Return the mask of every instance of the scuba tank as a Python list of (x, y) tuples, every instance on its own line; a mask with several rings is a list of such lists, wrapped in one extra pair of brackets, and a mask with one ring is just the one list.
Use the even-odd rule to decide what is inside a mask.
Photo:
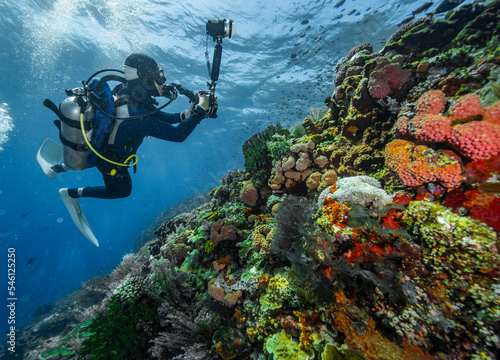
[[(84, 138), (80, 120), (83, 109), (81, 105), (85, 106), (85, 103), (79, 104), (78, 97), (72, 96), (62, 101), (59, 107), (59, 111), (62, 116), (60, 124), (60, 139), (63, 145), (63, 161), (65, 166), (72, 170), (83, 170), (89, 167), (87, 160), (91, 151)], [(88, 116), (93, 114), (90, 106), (86, 106), (84, 113), (84, 123), (85, 135), (88, 139), (92, 138), (93, 129), (92, 122), (93, 116)]]

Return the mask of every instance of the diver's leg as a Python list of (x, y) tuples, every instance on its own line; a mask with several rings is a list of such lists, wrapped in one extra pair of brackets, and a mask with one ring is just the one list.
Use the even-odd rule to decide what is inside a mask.
[[(98, 165), (98, 168), (102, 174), (106, 186), (87, 187), (68, 189), (68, 195), (73, 198), (85, 197), (89, 197), (105, 199), (112, 199), (128, 197), (130, 195), (132, 188), (132, 183), (130, 175), (126, 167), (121, 167), (117, 169), (112, 169), (102, 167)], [(115, 172), (111, 171), (115, 170)]]

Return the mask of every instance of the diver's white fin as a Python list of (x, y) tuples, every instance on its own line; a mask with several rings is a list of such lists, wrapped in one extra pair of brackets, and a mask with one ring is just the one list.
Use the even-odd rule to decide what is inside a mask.
[(67, 188), (63, 188), (58, 191), (72, 219), (77, 227), (84, 236), (95, 245), (99, 248), (99, 244), (91, 229), (89, 224), (86, 219), (80, 206), (77, 199), (69, 196)]
[(37, 156), (37, 160), (42, 169), (47, 177), (51, 178), (51, 179), (55, 177), (57, 173), (52, 169), (52, 165), (60, 164), (63, 160), (63, 146), (50, 138), (47, 138), (42, 145), (38, 151)]

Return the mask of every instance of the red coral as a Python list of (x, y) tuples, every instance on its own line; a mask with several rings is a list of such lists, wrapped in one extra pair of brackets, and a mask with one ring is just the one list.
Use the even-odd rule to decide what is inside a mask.
[(391, 89), (395, 90), (401, 87), (411, 75), (411, 70), (405, 69), (401, 69), (401, 65), (397, 62), (392, 62), (386, 58), (378, 58), (375, 70), (371, 73), (368, 85), (369, 94), (374, 98), (384, 98), (390, 93)]
[(464, 202), (468, 200), (468, 198), (463, 192), (461, 189), (453, 189), (447, 193), (443, 202), (443, 205), (451, 208), (455, 210), (460, 207), (464, 207)]
[(476, 206), (470, 210), (469, 215), (472, 218), (483, 222), (494, 229), (500, 232), (500, 198), (497, 198), (491, 202), (487, 208)]
[(399, 218), (399, 214), (397, 210), (395, 209), (391, 209), (388, 214), (384, 217), (382, 227), (385, 229), (400, 229), (401, 227), (400, 223), (398, 219)]
[(394, 130), (395, 129), (397, 134), (400, 135), (407, 135), (409, 132), (408, 126), (408, 122), (410, 119), (409, 117), (405, 116), (400, 116), (397, 120), (394, 126)]
[(477, 190), (471, 190), (464, 193), (469, 198), (463, 205), (468, 208), (470, 208), (469, 215), (472, 218), (483, 222), (497, 231), (500, 230), (500, 197), (492, 194), (488, 194)]
[(444, 93), (438, 90), (432, 90), (423, 94), (416, 103), (415, 107), (417, 114), (411, 119), (405, 116), (400, 117), (396, 123), (396, 128), (400, 135), (411, 134), (416, 140), (435, 142), (442, 142), (448, 140), (451, 130), (451, 119), (438, 114), (444, 109), (446, 103)]
[(466, 166), (468, 174), (467, 175), (469, 181), (474, 182), (483, 182), (490, 178), (493, 172), (500, 173), (500, 153), (499, 155), (493, 156), (487, 159), (482, 159), (472, 162), (468, 163)]
[(418, 186), (430, 182), (439, 182), (446, 187), (454, 187), (460, 184), (463, 179), (461, 165), (455, 154), (450, 151), (435, 151), (423, 145), (417, 146), (413, 142), (402, 140), (395, 140), (386, 145), (385, 151), (386, 157), (386, 166), (391, 170), (397, 173), (404, 184), (408, 186)]
[(410, 135), (417, 140), (428, 142), (446, 142), (458, 150), (460, 154), (473, 160), (484, 159), (500, 153), (500, 101), (489, 107), (483, 107), (477, 95), (471, 94), (461, 97), (449, 111), (449, 116), (440, 115), (446, 105), (445, 94), (439, 90), (432, 90), (423, 94), (416, 103), (415, 108), (417, 113), (412, 119), (402, 115), (398, 120), (395, 127), (397, 135)]
[(500, 101), (497, 101), (496, 103), (488, 107), (484, 108), (483, 117), (483, 121), (489, 122), (497, 124), (500, 124)]

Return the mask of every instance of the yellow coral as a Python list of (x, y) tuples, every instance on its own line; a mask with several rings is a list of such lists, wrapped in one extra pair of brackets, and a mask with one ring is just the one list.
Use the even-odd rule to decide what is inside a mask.
[(270, 279), (268, 285), (266, 293), (260, 297), (259, 301), (261, 305), (261, 310), (264, 311), (276, 309), (281, 308), (283, 302), (286, 296), (289, 291), (289, 282), (283, 275), (279, 274)]
[(272, 241), (272, 231), (271, 233), (272, 228), (267, 224), (263, 224), (255, 227), (255, 228), (252, 234), (252, 245), (255, 251), (259, 252), (263, 256), (268, 256), (270, 253), (270, 245)]

